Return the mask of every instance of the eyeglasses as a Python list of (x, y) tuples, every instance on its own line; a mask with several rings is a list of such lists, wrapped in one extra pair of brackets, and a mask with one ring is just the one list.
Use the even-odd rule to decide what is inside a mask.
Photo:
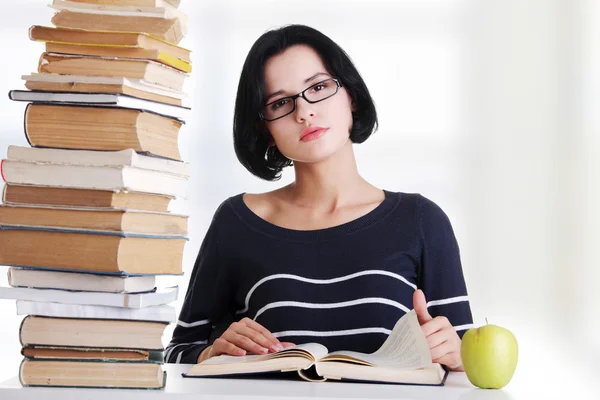
[(295, 95), (278, 99), (265, 105), (259, 113), (259, 117), (263, 120), (270, 122), (284, 117), (292, 113), (296, 108), (296, 101), (298, 97), (302, 97), (309, 103), (313, 104), (322, 101), (335, 95), (342, 86), (338, 79), (334, 78), (331, 78), (317, 83), (309, 87), (303, 91)]

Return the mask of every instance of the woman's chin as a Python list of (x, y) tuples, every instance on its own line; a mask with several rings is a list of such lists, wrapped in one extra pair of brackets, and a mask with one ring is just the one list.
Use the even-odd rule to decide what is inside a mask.
[(316, 163), (324, 161), (333, 156), (345, 150), (348, 146), (349, 138), (345, 136), (343, 137), (336, 137), (336, 135), (331, 134), (327, 134), (315, 140), (308, 142), (298, 142), (291, 150), (281, 152), (296, 163)]
[(306, 163), (306, 164), (323, 162), (337, 154), (342, 148), (338, 146), (334, 148), (330, 147), (329, 148), (323, 147), (306, 150), (297, 152), (296, 157), (290, 158), (296, 163)]

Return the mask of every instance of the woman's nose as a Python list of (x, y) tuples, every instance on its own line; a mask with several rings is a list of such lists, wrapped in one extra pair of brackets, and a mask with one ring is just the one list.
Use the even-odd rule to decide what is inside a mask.
[(298, 123), (302, 123), (308, 120), (312, 120), (315, 116), (314, 105), (309, 103), (303, 98), (300, 97), (296, 99), (296, 103), (295, 118)]

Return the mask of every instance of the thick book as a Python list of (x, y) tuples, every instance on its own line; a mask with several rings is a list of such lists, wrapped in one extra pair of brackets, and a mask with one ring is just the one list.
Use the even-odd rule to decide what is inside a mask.
[(133, 15), (129, 12), (110, 11), (103, 13), (95, 13), (83, 12), (86, 10), (60, 10), (51, 20), (52, 24), (58, 27), (64, 28), (98, 30), (117, 31), (129, 31), (144, 32), (158, 37), (174, 44), (178, 44), (187, 33), (187, 23), (185, 19), (180, 17), (168, 18), (164, 15), (158, 16), (148, 13), (137, 15)]
[(28, 103), (25, 112), (25, 136), (31, 146), (61, 149), (109, 151), (116, 151), (132, 149), (139, 153), (158, 156), (181, 162), (178, 139), (180, 128), (183, 122), (156, 114), (135, 109), (86, 106), (82, 104), (76, 105), (67, 105)]
[(55, 53), (51, 54), (47, 53), (43, 53), (39, 60), (37, 73), (50, 73), (72, 75), (105, 76), (137, 79), (141, 79), (178, 91), (182, 91), (185, 80), (188, 74), (160, 63), (150, 60), (128, 59), (118, 59), (107, 57), (96, 57), (77, 55), (68, 55)]
[[(24, 185), (32, 185), (62, 188), (85, 189), (125, 192), (137, 192), (174, 197), (186, 197), (187, 191), (187, 175), (166, 172), (150, 169), (134, 160), (139, 159), (136, 154), (130, 161), (123, 161), (114, 159), (105, 165), (92, 165), (90, 159), (84, 159), (56, 162), (7, 158), (0, 163), (0, 175), (7, 184)], [(47, 149), (31, 149), (41, 151)]]
[(99, 166), (51, 163), (5, 159), (1, 161), (0, 172), (5, 182), (9, 184), (32, 185), (66, 188), (118, 191), (131, 191), (185, 198), (187, 194), (187, 178), (177, 175), (128, 166)]
[[(146, 111), (163, 116), (179, 120), (182, 120), (186, 118), (190, 109), (186, 107), (179, 106), (157, 102), (118, 93), (94, 93), (38, 91), (20, 90), (11, 90), (9, 93), (9, 98), (14, 101), (18, 101), (38, 103), (53, 103), (59, 105), (84, 105), (96, 107), (122, 108), (140, 111)], [(75, 113), (81, 110), (70, 108), (71, 113)]]
[(163, 350), (162, 337), (167, 324), (162, 322), (98, 319), (56, 318), (33, 316), (29, 315), (23, 319), (19, 331), (20, 344), (25, 347), (35, 345), (74, 347), (89, 347), (152, 350)]
[(156, 280), (154, 275), (136, 276), (113, 276), (101, 274), (45, 270), (30, 268), (24, 268), (8, 267), (7, 280), (9, 285), (13, 287), (48, 289), (58, 289), (76, 292), (100, 292), (126, 294), (127, 293), (134, 293), (149, 292), (155, 290)]
[(168, 5), (173, 7), (178, 8), (181, 2), (180, 0), (70, 0), (73, 2), (94, 4), (103, 5), (110, 5), (119, 4), (125, 6), (133, 6), (156, 7), (164, 7)]
[[(89, 320), (93, 319), (104, 320), (145, 321), (151, 321), (165, 323), (171, 323), (176, 321), (177, 316), (176, 309), (172, 306), (168, 305), (152, 306), (136, 309), (117, 307), (90, 305), (66, 304), (47, 302), (39, 302), (27, 300), (17, 300), (17, 315), (30, 315), (57, 318), (72, 318)], [(55, 343), (33, 343), (51, 345)], [(81, 346), (91, 346), (87, 344), (81, 344)], [(62, 343), (64, 345), (70, 345)]]
[(183, 106), (183, 101), (188, 95), (184, 92), (172, 89), (140, 79), (117, 77), (75, 75), (66, 75), (51, 73), (33, 73), (21, 77), (25, 82), (25, 87), (30, 90), (61, 92), (96, 93), (120, 93), (147, 100), (179, 106)]
[(34, 41), (84, 45), (89, 46), (107, 46), (137, 49), (156, 50), (160, 52), (189, 63), (191, 62), (191, 50), (179, 46), (147, 33), (139, 32), (131, 32), (131, 27), (124, 31), (113, 31), (82, 29), (77, 29), (59, 28), (34, 25), (29, 30), (29, 38)]
[(70, 229), (96, 230), (135, 233), (157, 235), (178, 235), (187, 236), (188, 232), (187, 224), (188, 216), (170, 213), (112, 209), (92, 208), (65, 208), (59, 207), (23, 205), (18, 206), (5, 204), (0, 206), (0, 226), (39, 226)]
[(100, 151), (72, 150), (41, 148), (35, 148), (9, 145), (7, 151), (7, 158), (11, 160), (18, 161), (33, 162), (41, 164), (58, 164), (71, 165), (94, 166), (100, 167), (109, 166), (115, 166), (120, 167), (124, 166), (159, 172), (178, 176), (184, 178), (189, 178), (189, 164), (183, 162), (144, 155), (136, 152), (132, 149), (128, 149), (117, 151)]
[(137, 309), (147, 307), (167, 304), (177, 300), (178, 292), (178, 287), (162, 288), (152, 292), (132, 294), (122, 293), (110, 293), (94, 292), (72, 291), (53, 289), (20, 288), (12, 287), (0, 287), (0, 299), (26, 300), (30, 301), (85, 305), (94, 305)]
[(130, 275), (159, 274), (181, 274), (184, 245), (188, 239), (183, 236), (130, 234), (122, 232), (99, 231), (22, 226), (0, 225), (0, 265), (23, 267), (33, 267), (63, 270), (91, 271), (100, 273)]
[(20, 365), (19, 378), (20, 382), (23, 386), (44, 387), (106, 388), (125, 389), (163, 389), (166, 381), (166, 374), (160, 363), (146, 361), (142, 362), (136, 361), (101, 361), (79, 360), (42, 360), (25, 358)]
[(136, 16), (147, 16), (170, 19), (175, 18), (180, 18), (187, 23), (187, 15), (169, 3), (165, 3), (159, 6), (131, 5), (124, 4), (120, 1), (107, 4), (100, 4), (83, 1), (63, 0), (53, 0), (50, 7), (56, 10), (68, 10), (76, 12), (96, 14), (112, 14)]
[(128, 48), (112, 46), (89, 46), (77, 44), (67, 44), (50, 42), (46, 42), (45, 49), (47, 53), (54, 53), (74, 55), (79, 55), (103, 57), (146, 59), (161, 63), (186, 73), (192, 72), (192, 65), (188, 62), (181, 60), (159, 51), (150, 49)]
[(79, 189), (26, 185), (18, 185), (6, 184), (3, 189), (2, 202), (8, 205), (24, 205), (57, 206), (67, 208), (89, 207), (111, 209), (129, 209), (160, 212), (168, 212), (170, 203), (173, 198), (169, 196), (135, 192), (120, 192), (105, 190)]
[(255, 374), (276, 373), (295, 371), (305, 380), (316, 381), (334, 380), (422, 385), (443, 385), (448, 371), (437, 363), (432, 362), (428, 343), (420, 327), (415, 311), (411, 310), (398, 321), (387, 339), (377, 351), (371, 354), (367, 354), (350, 351), (329, 352), (327, 348), (317, 343), (309, 343), (298, 345), (267, 355), (252, 355), (240, 357), (224, 355), (210, 358), (190, 368), (184, 377), (241, 377)]
[(87, 347), (76, 348), (72, 347), (56, 346), (27, 346), (22, 348), (21, 354), (28, 359), (65, 359), (107, 361), (144, 361), (153, 360), (163, 362), (162, 352), (154, 351), (119, 349), (107, 349)]

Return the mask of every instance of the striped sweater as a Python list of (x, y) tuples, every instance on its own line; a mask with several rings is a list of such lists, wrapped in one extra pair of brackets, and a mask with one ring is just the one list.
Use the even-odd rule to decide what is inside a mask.
[(271, 224), (251, 211), (242, 200), (242, 194), (229, 198), (218, 207), (203, 241), (191, 275), (189, 285), (173, 337), (165, 352), (165, 363), (195, 363), (202, 350), (220, 336), (232, 322), (248, 317), (261, 324), (280, 340), (294, 343), (319, 342), (331, 351), (348, 350), (369, 353), (379, 349), (398, 319), (412, 308), (412, 294), (418, 287), (424, 291), (430, 315), (446, 315), (461, 337), (473, 323), (456, 239), (448, 217), (435, 203), (418, 194), (385, 191), (385, 200), (371, 212), (350, 222), (330, 228), (305, 231), (287, 229)]

